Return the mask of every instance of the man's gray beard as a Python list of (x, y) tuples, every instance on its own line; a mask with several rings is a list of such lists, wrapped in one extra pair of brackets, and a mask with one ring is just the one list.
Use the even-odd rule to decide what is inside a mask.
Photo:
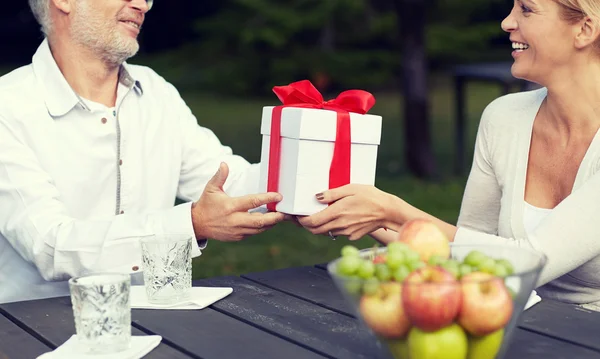
[(117, 27), (118, 23), (111, 22), (103, 23), (103, 21), (94, 17), (85, 6), (85, 2), (82, 2), (79, 14), (75, 18), (71, 30), (74, 40), (79, 44), (88, 49), (102, 59), (108, 66), (117, 67), (137, 53), (139, 49), (139, 45), (136, 40), (126, 38), (125, 35), (120, 34)]
[(102, 59), (103, 62), (110, 66), (118, 67), (119, 66), (128, 59), (134, 56), (139, 51), (139, 44), (135, 41), (125, 41), (116, 34), (105, 34), (108, 35), (114, 35), (104, 38), (92, 35), (91, 33), (80, 32), (75, 35), (75, 41), (87, 48), (93, 53)]

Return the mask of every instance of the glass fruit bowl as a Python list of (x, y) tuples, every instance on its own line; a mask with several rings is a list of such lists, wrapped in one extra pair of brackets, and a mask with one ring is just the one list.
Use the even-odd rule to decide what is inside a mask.
[(450, 243), (440, 256), (435, 250), (420, 250), (401, 242), (392, 242), (387, 247), (361, 250), (349, 245), (342, 248), (342, 256), (328, 265), (328, 271), (339, 289), (352, 306), (357, 316), (379, 339), (388, 348), (392, 358), (413, 359), (484, 359), (503, 358), (512, 334), (533, 290), (547, 258), (542, 254), (533, 250), (506, 245), (457, 245)]

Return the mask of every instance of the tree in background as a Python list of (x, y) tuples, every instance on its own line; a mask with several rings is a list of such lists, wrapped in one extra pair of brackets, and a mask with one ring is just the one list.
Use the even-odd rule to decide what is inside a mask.
[(427, 68), (425, 30), (426, 16), (426, 0), (394, 0), (396, 8), (399, 24), (398, 28), (401, 41), (402, 65), (401, 86), (404, 102), (405, 150), (406, 161), (410, 171), (421, 178), (428, 178), (434, 175), (436, 167), (431, 144), (430, 123), (428, 112)]
[[(502, 52), (506, 54), (507, 41), (500, 28), (500, 21), (510, 10), (505, 0), (261, 0), (232, 0), (224, 1), (171, 0), (155, 2), (155, 7), (147, 17), (141, 39), (143, 56), (166, 77), (179, 88), (207, 91), (229, 95), (258, 96), (271, 95), (270, 88), (304, 78), (310, 78), (327, 96), (349, 88), (362, 88), (372, 91), (400, 88), (404, 96), (405, 159), (410, 171), (423, 178), (433, 176), (436, 168), (432, 152), (428, 107), (427, 73), (432, 69), (444, 68), (454, 63), (498, 59), (493, 46), (502, 42)], [(27, 63), (41, 40), (41, 34), (30, 13), (26, 1), (8, 2), (0, 16), (0, 47), (7, 49), (0, 58), (5, 63)]]

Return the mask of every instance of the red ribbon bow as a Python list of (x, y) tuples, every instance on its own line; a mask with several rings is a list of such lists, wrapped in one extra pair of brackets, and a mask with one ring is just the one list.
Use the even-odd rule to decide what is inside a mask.
[[(283, 105), (273, 107), (271, 121), (269, 163), (267, 186), (267, 192), (278, 192), (281, 154), (281, 116), (283, 108), (292, 107), (309, 108), (331, 110), (337, 112), (337, 126), (333, 157), (329, 175), (329, 188), (333, 189), (350, 183), (351, 141), (350, 112), (365, 114), (375, 105), (375, 98), (371, 93), (361, 90), (348, 90), (341, 93), (334, 100), (324, 101), (321, 93), (307, 79), (284, 86), (276, 86), (272, 89)], [(276, 203), (271, 203), (266, 206), (271, 211), (276, 211)]]

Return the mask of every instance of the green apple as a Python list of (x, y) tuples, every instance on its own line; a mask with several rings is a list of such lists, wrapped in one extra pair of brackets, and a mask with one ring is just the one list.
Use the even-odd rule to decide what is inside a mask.
[(499, 351), (503, 341), (504, 329), (501, 329), (486, 335), (482, 336), (469, 336), (468, 341), (468, 354), (467, 359), (494, 359)]
[(414, 327), (410, 331), (408, 335), (408, 345), (409, 357), (412, 359), (436, 359), (440, 358), (449, 359), (467, 359), (468, 341), (467, 336), (463, 329), (457, 323), (452, 324), (433, 332), (426, 332)]
[(388, 348), (394, 359), (410, 359), (408, 349), (408, 344), (406, 340), (402, 339), (391, 339), (386, 341)]

